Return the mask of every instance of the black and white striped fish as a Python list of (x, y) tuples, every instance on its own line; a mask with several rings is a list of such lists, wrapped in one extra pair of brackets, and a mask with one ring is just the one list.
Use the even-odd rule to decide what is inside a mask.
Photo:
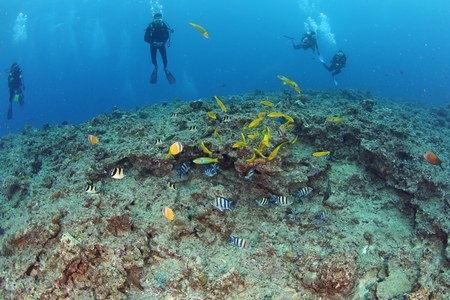
[(171, 114), (171, 118), (175, 118), (179, 115), (178, 114), (174, 112)]
[(255, 169), (257, 168), (251, 168), (244, 177), (246, 178), (244, 179), (250, 180), (252, 179), (254, 174), (256, 173), (257, 174), (262, 174), (257, 170)]
[(275, 204), (281, 206), (287, 206), (291, 204), (292, 204), (288, 199), (286, 196), (280, 196), (274, 195), (271, 200), (274, 201)]
[(117, 179), (123, 179), (125, 176), (123, 168), (119, 168), (117, 167), (113, 169), (110, 174), (112, 178)]
[(268, 205), (269, 203), (269, 198), (265, 197), (258, 199), (255, 200), (258, 205), (262, 207)]
[(220, 211), (227, 210), (232, 210), (232, 201), (229, 200), (221, 196), (217, 197), (216, 197), (215, 201), (213, 206), (220, 210)]
[(155, 145), (157, 146), (162, 144), (163, 143), (162, 140), (163, 139), (157, 138), (156, 137)]
[(309, 187), (304, 187), (300, 189), (296, 192), (296, 196), (297, 198), (301, 198), (306, 196), (310, 194), (313, 190), (313, 188)]
[(197, 126), (193, 125), (194, 126), (190, 126), (189, 129), (191, 131), (197, 131), (198, 127), (197, 129)]
[(175, 184), (169, 181), (167, 181), (167, 187), (173, 190), (176, 190), (176, 188)]
[(190, 165), (189, 161), (187, 161), (183, 163), (179, 168), (178, 173), (180, 177), (181, 177), (187, 174), (190, 170)]
[(235, 246), (237, 247), (246, 248), (246, 249), (250, 248), (250, 245), (246, 240), (236, 236), (230, 236), (230, 243)]
[(204, 169), (203, 174), (204, 172), (204, 175), (211, 177), (215, 176), (218, 172), (219, 168), (217, 164), (214, 164), (209, 168)]
[(95, 194), (96, 192), (96, 187), (93, 185), (88, 184), (85, 188), (85, 191), (88, 193)]

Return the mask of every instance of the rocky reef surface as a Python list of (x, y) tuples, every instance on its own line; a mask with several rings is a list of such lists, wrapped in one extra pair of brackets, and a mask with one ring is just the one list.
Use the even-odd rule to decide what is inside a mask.
[[(360, 91), (341, 90), (336, 92), (268, 93), (261, 91), (240, 95), (221, 97), (228, 110), (225, 114), (213, 98), (157, 104), (127, 112), (115, 109), (111, 115), (101, 115), (81, 125), (45, 126), (41, 129), (27, 127), (21, 133), (0, 138), (0, 159), (3, 170), (0, 174), (0, 211), (1, 215), (0, 234), (0, 298), (8, 299), (450, 299), (450, 249), (449, 245), (450, 173), (450, 108), (428, 108), (413, 102), (395, 102)], [(219, 160), (218, 174), (205, 175), (204, 169), (212, 166), (190, 163), (191, 170), (182, 177), (177, 173), (181, 165), (199, 157), (208, 157), (201, 148), (201, 141)], [(290, 206), (258, 205), (254, 200), (273, 196), (287, 196)], [(233, 210), (220, 211), (212, 205), (219, 195), (233, 201)], [(184, 146), (183, 153), (164, 159), (171, 144), (178, 141)], [(425, 151), (434, 151), (442, 161), (441, 165), (431, 165), (422, 157)], [(250, 248), (238, 247), (229, 243), (231, 235), (245, 239)], [(267, 117), (271, 111), (289, 115), (295, 122), (285, 125), (283, 118)], [(112, 168), (123, 168), (125, 176), (121, 181), (110, 177)], [(170, 207), (176, 213), (173, 222), (163, 217), (162, 207)], [(254, 129), (242, 129), (260, 116), (262, 121)], [(298, 191), (307, 186), (314, 190), (303, 198)], [(270, 128), (269, 148), (260, 144)], [(90, 134), (100, 138), (95, 146), (87, 141)], [(314, 157), (311, 153), (330, 150), (330, 155)], [(97, 193), (86, 193), (85, 185), (94, 185)], [(242, 141), (241, 132), (246, 136), (246, 146), (232, 146)], [(267, 158), (281, 143), (278, 152), (272, 160)], [(272, 101), (273, 107), (261, 105), (261, 101)], [(207, 112), (215, 112), (217, 119), (209, 117)], [(336, 121), (326, 121), (331, 117), (343, 118)], [(261, 150), (263, 156), (255, 153), (254, 148)]]

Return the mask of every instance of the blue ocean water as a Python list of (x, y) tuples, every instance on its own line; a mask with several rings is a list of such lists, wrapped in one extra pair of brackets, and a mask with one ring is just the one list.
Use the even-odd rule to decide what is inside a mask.
[[(324, 89), (348, 88), (367, 90), (375, 94), (398, 99), (414, 99), (429, 105), (444, 105), (450, 102), (450, 89), (448, 85), (450, 74), (450, 28), (449, 24), (450, 6), (446, 0), (421, 1), (413, 0), (380, 1), (376, 0), (357, 1), (353, 0), (329, 1), (300, 0), (232, 1), (181, 0), (174, 1), (105, 0), (1, 0), (0, 5), (0, 46), (1, 50), (0, 95), (0, 135), (21, 130), (27, 124), (38, 127), (44, 124), (79, 123), (104, 112), (109, 113), (116, 106), (125, 110), (157, 102), (175, 99), (188, 100), (215, 95), (226, 95), (255, 90), (280, 90), (284, 88), (276, 77), (279, 73), (296, 81), (302, 89)], [(162, 11), (165, 20), (174, 30), (168, 50), (169, 68), (177, 79), (176, 85), (169, 85), (160, 71), (157, 85), (148, 84), (152, 68), (148, 45), (143, 40), (144, 31), (151, 20), (154, 11)], [(347, 67), (337, 76), (338, 88), (311, 50), (294, 50), (290, 42), (284, 35), (295, 37), (297, 44), (306, 29), (317, 29), (319, 46), (324, 59), (328, 62), (337, 50), (342, 49), (347, 55)], [(18, 62), (22, 68), (26, 86), (24, 107), (13, 106), (13, 120), (7, 121), (8, 92), (7, 79), (9, 68), (13, 62)], [(198, 23), (208, 30), (210, 39), (206, 39), (187, 22)]]

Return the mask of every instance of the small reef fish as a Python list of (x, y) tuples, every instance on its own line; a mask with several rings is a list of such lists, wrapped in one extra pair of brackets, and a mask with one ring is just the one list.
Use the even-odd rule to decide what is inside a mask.
[(218, 158), (201, 157), (195, 159), (194, 158), (193, 163), (198, 164), (207, 164), (216, 163), (218, 162)]
[(213, 154), (212, 151), (208, 149), (204, 143), (205, 142), (201, 142), (200, 146), (201, 146), (202, 151), (206, 154), (207, 154), (211, 156)]
[(309, 187), (304, 187), (300, 189), (296, 192), (296, 196), (297, 198), (301, 198), (306, 196), (310, 194), (313, 190), (313, 188)]
[(203, 171), (203, 172), (205, 176), (212, 177), (216, 175), (218, 173), (219, 167), (217, 163), (216, 163), (211, 166), (213, 167), (207, 168)]
[(173, 210), (172, 209), (168, 207), (164, 207), (162, 210), (162, 215), (167, 219), (171, 221), (173, 220), (175, 215), (174, 214)]
[(219, 127), (217, 127), (214, 132), (214, 136), (221, 144), (222, 142), (222, 138), (220, 134), (219, 133)]
[(232, 201), (229, 200), (221, 196), (220, 196), (216, 198), (214, 202), (214, 207), (215, 207), (221, 211), (226, 210), (232, 210)]
[(259, 145), (258, 149), (261, 150), (264, 146), (266, 147), (270, 147), (269, 140), (271, 135), (269, 126), (268, 128), (267, 126), (265, 130), (263, 130), (263, 138)]
[(260, 118), (262, 117), (258, 117), (258, 118), (252, 121), (247, 127), (247, 129), (251, 129), (257, 127), (264, 119), (264, 117)]
[(178, 114), (174, 112), (171, 114), (171, 118), (175, 118), (179, 115)]
[(296, 82), (291, 80), (284, 76), (280, 75), (276, 76), (281, 80), (282, 80), (284, 85), (288, 85), (293, 87), (296, 91), (297, 93), (301, 93), (301, 92), (300, 88)]
[(167, 187), (173, 190), (176, 190), (176, 188), (175, 184), (174, 184), (169, 181), (167, 181)]
[(268, 159), (269, 161), (273, 160), (278, 153), (278, 152), (281, 148), (283, 146), (289, 142), (284, 142), (280, 144), (269, 154)]
[(246, 249), (250, 248), (250, 245), (246, 240), (236, 236), (231, 236), (230, 239), (230, 244), (234, 245), (234, 246), (242, 248), (246, 248)]
[(125, 177), (123, 168), (121, 168), (115, 167), (111, 172), (111, 174), (110, 172), (112, 178), (117, 179), (119, 180), (124, 178)]
[(237, 142), (231, 147), (233, 148), (237, 148), (242, 147), (247, 148), (247, 144), (246, 141), (245, 136), (242, 132), (241, 135), (242, 141), (238, 142)]
[(269, 101), (265, 100), (263, 101), (261, 101), (260, 104), (263, 104), (261, 105), (272, 107), (273, 105), (273, 103)]
[(163, 143), (162, 140), (163, 139), (157, 138), (155, 142), (155, 146), (161, 145)]
[(434, 165), (438, 165), (443, 169), (442, 165), (442, 161), (438, 158), (436, 154), (430, 151), (426, 151), (423, 155), (424, 159), (429, 163)]
[(315, 219), (318, 221), (324, 221), (329, 218), (329, 213), (325, 208), (324, 210), (320, 212), (315, 215)]
[(218, 119), (217, 118), (217, 115), (214, 113), (210, 111), (211, 112), (207, 112), (208, 117), (214, 120)]
[(331, 194), (331, 187), (329, 178), (327, 178), (327, 186), (324, 192), (323, 193), (323, 201), (324, 201), (328, 200)]
[(256, 199), (255, 202), (259, 205), (257, 206), (263, 207), (268, 205), (269, 203), (269, 198), (265, 197), (264, 197), (260, 199)]
[(273, 197), (272, 195), (272, 202), (273, 200), (275, 204), (281, 206), (287, 206), (291, 204), (291, 203), (286, 196), (278, 196), (274, 195)]
[(183, 147), (181, 143), (180, 142), (176, 142), (172, 144), (169, 149), (169, 152), (166, 154), (165, 159), (168, 159), (169, 157), (177, 155), (181, 153), (183, 149)]
[(290, 142), (291, 144), (295, 144), (297, 142), (298, 136), (297, 134), (296, 137), (292, 140)]
[(329, 155), (332, 152), (328, 151), (318, 151), (320, 152), (315, 152), (311, 155), (315, 157), (320, 157)]
[(245, 179), (250, 180), (253, 178), (254, 173), (260, 174), (260, 172), (256, 170), (256, 168), (254, 167), (250, 169), (244, 177)]
[(275, 118), (284, 117), (285, 115), (285, 114), (278, 112), (271, 112), (273, 113), (269, 113), (267, 116), (271, 118)]
[(192, 131), (197, 131), (198, 130), (197, 126), (193, 125), (194, 126), (190, 126), (189, 130)]
[(331, 122), (339, 122), (343, 121), (343, 118), (341, 117), (330, 117), (326, 118), (326, 121)]
[(227, 109), (223, 102), (216, 96), (214, 96), (215, 99), (220, 107), (225, 114), (227, 111)]
[(251, 139), (253, 140), (258, 138), (259, 137), (259, 133), (257, 130), (255, 134), (248, 134), (247, 136)]
[(96, 191), (96, 187), (93, 185), (87, 185), (85, 188), (85, 190), (86, 192), (91, 194), (95, 194), (97, 193)]
[(256, 153), (261, 157), (265, 159), (268, 158), (258, 149), (254, 148), (254, 152)]
[(178, 173), (180, 177), (184, 176), (185, 175), (189, 172), (190, 168), (190, 163), (188, 162), (184, 162), (179, 168)]
[(203, 37), (208, 38), (209, 38), (209, 34), (208, 33), (202, 26), (192, 22), (189, 22), (189, 24), (195, 28), (201, 33)]
[(230, 122), (231, 120), (232, 119), (228, 116), (224, 116), (223, 118), (223, 122)]
[(93, 145), (97, 144), (99, 142), (99, 138), (93, 135), (88, 135), (88, 141)]
[(246, 160), (246, 161), (250, 163), (254, 161), (256, 158), (256, 153), (254, 150), (253, 154), (254, 155), (250, 158)]

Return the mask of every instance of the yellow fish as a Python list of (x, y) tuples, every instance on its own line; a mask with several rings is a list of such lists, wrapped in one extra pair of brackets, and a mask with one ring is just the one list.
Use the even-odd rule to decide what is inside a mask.
[(210, 117), (212, 119), (216, 120), (217, 119), (217, 115), (214, 113), (210, 111), (210, 112), (207, 113), (208, 117)]
[(269, 117), (274, 118), (279, 117), (283, 117), (286, 115), (279, 112), (271, 112), (273, 113), (269, 113), (268, 116)]
[(294, 87), (297, 93), (301, 93), (301, 91), (297, 83), (291, 80), (284, 76), (280, 75), (276, 76), (281, 80), (282, 80), (284, 85), (288, 85)]
[(247, 129), (251, 129), (258, 126), (264, 118), (258, 118), (254, 120), (247, 126)]
[(296, 137), (292, 140), (290, 142), (291, 144), (295, 144), (298, 138), (298, 135), (296, 135)]
[(237, 142), (231, 147), (234, 148), (245, 147), (245, 148), (247, 147), (246, 138), (245, 140), (245, 136), (242, 132), (241, 134), (242, 140), (243, 141)]
[(173, 211), (173, 210), (168, 207), (164, 207), (162, 210), (162, 215), (167, 219), (171, 221), (173, 220), (175, 215)]
[(270, 147), (269, 141), (270, 137), (270, 129), (271, 128), (267, 127), (266, 128), (263, 132), (263, 138), (259, 145), (259, 150), (260, 150), (264, 147), (262, 146)]
[(289, 123), (294, 123), (294, 119), (291, 117), (285, 114), (283, 116), (288, 122)]
[(254, 152), (252, 157), (246, 160), (246, 161), (250, 163), (254, 161), (256, 158), (256, 152)]
[(261, 101), (260, 104), (263, 104), (261, 105), (272, 107), (273, 105), (273, 103), (269, 101), (265, 100), (263, 101)]
[(312, 156), (317, 157), (321, 157), (327, 155), (331, 154), (330, 153), (330, 151), (322, 151), (318, 152), (314, 152), (312, 155)]
[(255, 134), (248, 134), (248, 137), (253, 140), (257, 138), (258, 138), (259, 134), (259, 133), (257, 130)]
[(216, 163), (218, 162), (218, 158), (201, 157), (195, 159), (192, 161), (196, 164), (205, 164)]
[(326, 121), (331, 122), (339, 122), (343, 121), (343, 118), (341, 117), (328, 117), (326, 120)]
[(166, 154), (165, 159), (168, 159), (169, 157), (177, 155), (181, 153), (183, 149), (183, 147), (181, 143), (180, 142), (176, 142), (172, 144), (169, 149), (169, 152)]
[(212, 151), (209, 150), (204, 143), (205, 142), (201, 142), (201, 146), (200, 144), (202, 151), (203, 149), (203, 152), (209, 155), (212, 155)]
[(262, 157), (263, 158), (268, 158), (258, 149), (254, 148), (255, 153), (256, 153)]
[(205, 38), (209, 38), (208, 32), (201, 26), (192, 22), (189, 22), (189, 24), (198, 30)]
[(216, 128), (214, 132), (214, 137), (218, 139), (220, 143), (222, 143), (222, 139), (219, 133), (219, 128)]
[(265, 116), (265, 112), (261, 112), (260, 113), (259, 112), (257, 116), (259, 117), (257, 118), (264, 118)]
[(216, 99), (216, 100), (218, 104), (222, 110), (222, 111), (226, 113), (227, 111), (227, 109), (221, 100), (216, 96), (213, 97)]
[(279, 145), (269, 154), (268, 159), (270, 161), (277, 155), (279, 150), (280, 150), (282, 146), (283, 146), (288, 142), (284, 142)]

